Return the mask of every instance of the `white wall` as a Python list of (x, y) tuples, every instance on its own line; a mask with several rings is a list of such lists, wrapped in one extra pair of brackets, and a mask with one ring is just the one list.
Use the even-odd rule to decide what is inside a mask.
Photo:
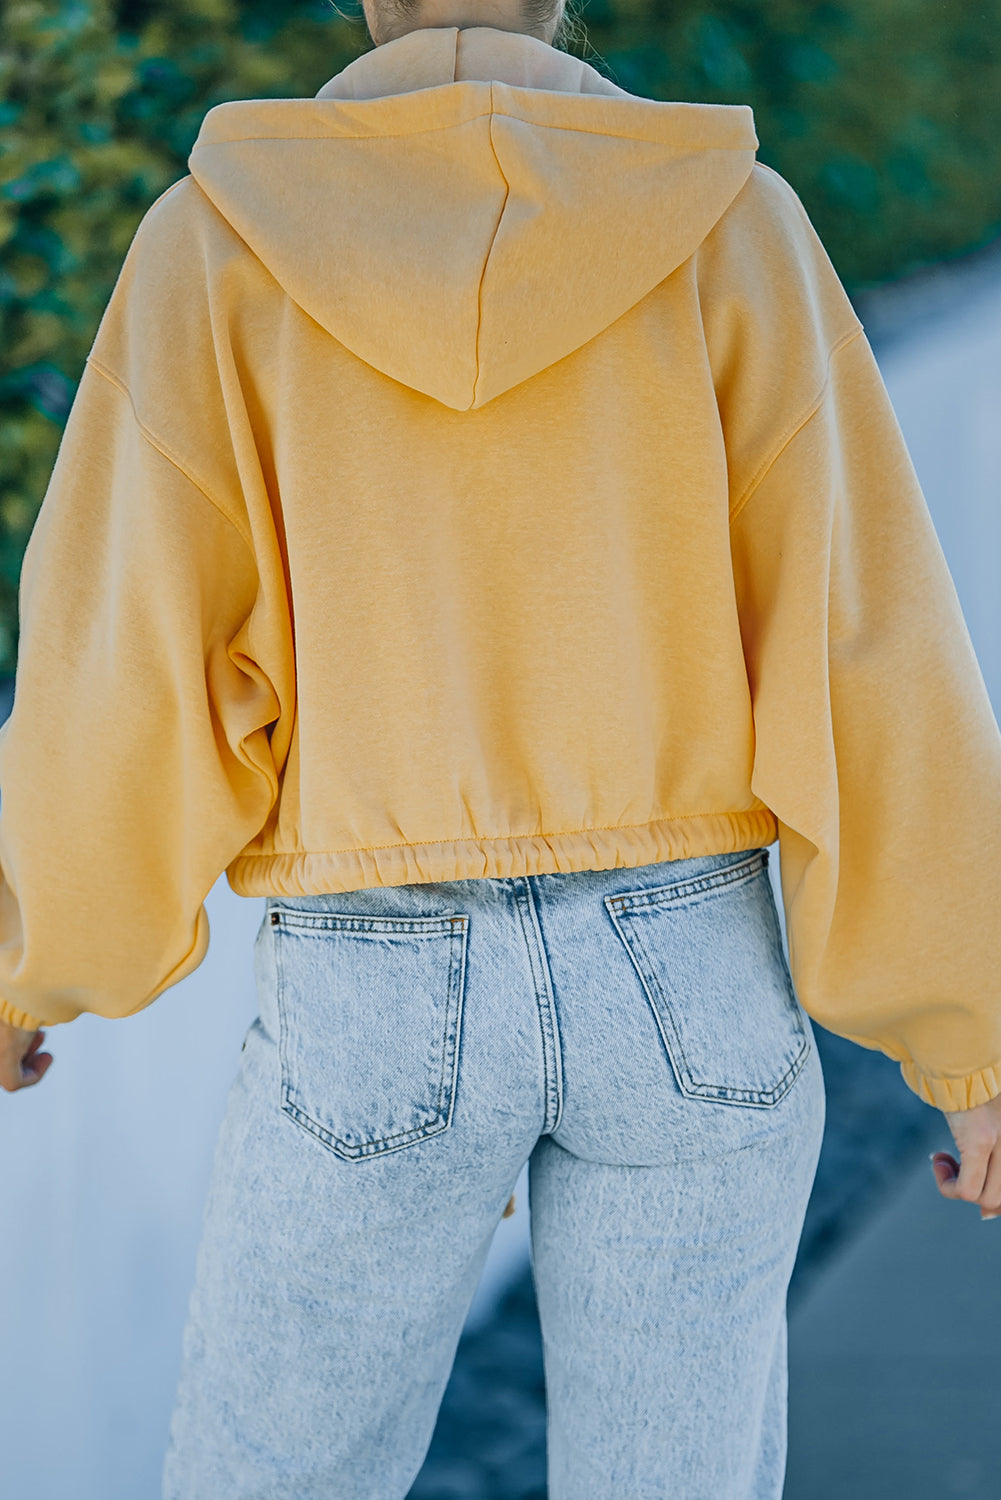
[(1001, 709), (1001, 256), (997, 257), (991, 279), (978, 278), (969, 296), (881, 348), (876, 336), (870, 335), (930, 508), (959, 595), (996, 713)]
[[(87, 1017), (48, 1033), (56, 1061), (41, 1086), (0, 1097), (0, 1328), (0, 1494), (30, 1500), (158, 1500), (160, 1469), (180, 1357), (180, 1343), (214, 1141), (245, 1029), (255, 1014), (251, 951), (264, 902), (240, 900), (220, 880), (208, 902), (213, 944), (201, 968), (138, 1016), (114, 1024)], [(880, 360), (960, 594), (995, 706), (1001, 701), (1001, 420), (1001, 268), (996, 278), (948, 314), (895, 341)], [(471, 1317), (480, 1320), (499, 1289), (527, 1255), (527, 1194), (523, 1173), (516, 1216), (501, 1225)]]
[(56, 1059), (40, 1085), (0, 1098), (2, 1351), (0, 1358), (0, 1494), (29, 1500), (155, 1500), (180, 1356), (180, 1337), (192, 1276), (212, 1149), (246, 1027), (255, 1013), (251, 952), (264, 900), (240, 900), (220, 881), (208, 901), (212, 941), (200, 969), (137, 1016), (113, 1023), (88, 1015), (47, 1032), (46, 1045)]

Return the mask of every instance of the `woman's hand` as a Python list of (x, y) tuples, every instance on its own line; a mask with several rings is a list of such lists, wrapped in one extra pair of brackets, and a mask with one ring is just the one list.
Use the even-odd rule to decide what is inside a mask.
[(944, 1197), (964, 1200), (979, 1205), (982, 1220), (1001, 1215), (1001, 1094), (985, 1103), (964, 1111), (943, 1111), (960, 1153), (961, 1163), (946, 1152), (936, 1152), (932, 1157), (933, 1170), (939, 1190)]
[(52, 1054), (39, 1052), (45, 1033), (41, 1029), (34, 1031), (13, 1026), (0, 1020), (0, 1086), (9, 1092), (35, 1084), (43, 1077), (53, 1060)]

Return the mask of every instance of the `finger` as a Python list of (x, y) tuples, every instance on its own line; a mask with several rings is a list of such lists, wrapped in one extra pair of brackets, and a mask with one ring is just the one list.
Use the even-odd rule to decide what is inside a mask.
[(26, 1086), (39, 1081), (44, 1075), (53, 1061), (53, 1054), (39, 1053), (30, 1063), (22, 1063), (22, 1086)]
[(43, 1030), (39, 1030), (34, 1035), (26, 1050), (23, 1055), (23, 1060), (27, 1060), (42, 1044), (45, 1034)]
[(987, 1171), (984, 1188), (979, 1201), (982, 1216), (1001, 1213), (1001, 1143), (997, 1143), (993, 1149)]
[(25, 1064), (9, 1055), (0, 1060), (0, 1085), (6, 1092), (13, 1092), (39, 1082), (47, 1071), (53, 1060), (53, 1054), (39, 1053)]
[(965, 1143), (961, 1150), (960, 1170), (953, 1186), (954, 1196), (964, 1201), (975, 1203), (979, 1201), (984, 1188), (993, 1142), (979, 1140)]
[(37, 1031), (33, 1032), (22, 1028), (17, 1028), (0, 1024), (0, 1055), (5, 1061), (12, 1058), (17, 1061), (26, 1056), (41, 1043), (44, 1033)]
[(5, 1059), (4, 1064), (0, 1072), (0, 1084), (7, 1092), (14, 1092), (25, 1086), (29, 1082), (34, 1082), (35, 1078), (26, 1078), (19, 1061), (9, 1059)]
[(960, 1168), (958, 1161), (948, 1153), (940, 1152), (933, 1154), (931, 1158), (933, 1171), (938, 1188), (944, 1197), (951, 1198), (955, 1196), (952, 1186), (958, 1177)]

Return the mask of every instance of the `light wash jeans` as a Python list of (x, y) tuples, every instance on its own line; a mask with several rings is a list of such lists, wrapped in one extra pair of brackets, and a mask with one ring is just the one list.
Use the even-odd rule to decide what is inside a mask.
[(786, 1294), (822, 1142), (826, 1093), (810, 1022), (793, 992), (763, 848), (630, 868), (363, 889), (330, 895), (268, 898), (254, 953), (261, 1012), (249, 1029), (216, 1150), (164, 1474), (164, 1500), (403, 1500), (424, 1460), (462, 1329), (493, 1234), (525, 1160), (529, 1166), (532, 1261), (544, 1342), (550, 1500), (781, 1500), (786, 1456)]

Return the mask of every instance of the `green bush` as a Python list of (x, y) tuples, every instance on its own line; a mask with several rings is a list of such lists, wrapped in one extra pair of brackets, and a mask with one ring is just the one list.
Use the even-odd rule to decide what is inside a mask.
[(939, 0), (645, 0), (593, 0), (585, 15), (589, 37), (618, 85), (653, 98), (751, 103), (760, 144), (758, 157), (788, 178), (806, 206), (848, 289), (859, 290), (988, 242), (1001, 231), (1001, 0), (981, 0), (977, 6), (943, 5)]
[(145, 5), (136, 31), (123, 30), (110, 0), (71, 0), (58, 6), (39, 0), (5, 0), (0, 36), (0, 424), (0, 672), (13, 672), (16, 655), (17, 583), (25, 543), (47, 485), (63, 426), (94, 334), (136, 227), (153, 200), (187, 170), (187, 156), (206, 109), (231, 98), (311, 93), (368, 45), (364, 30), (319, 5), (312, 16), (294, 14), (275, 37), (265, 15), (242, 17), (232, 0), (190, 0)]
[[(324, 0), (174, 0), (0, 0), (0, 423), (0, 673), (13, 671), (16, 654), (16, 589), (24, 546), (48, 481), (63, 425), (95, 330), (136, 227), (152, 201), (187, 169), (186, 158), (207, 108), (238, 97), (307, 96), (370, 45), (357, 2)], [(942, 6), (938, 0), (653, 0), (592, 0), (567, 46), (629, 91), (655, 98), (750, 103), (755, 111), (761, 159), (782, 172), (799, 192), (850, 291), (984, 243), (1001, 232), (1001, 90), (997, 88), (1001, 0), (982, 0), (976, 9)]]

